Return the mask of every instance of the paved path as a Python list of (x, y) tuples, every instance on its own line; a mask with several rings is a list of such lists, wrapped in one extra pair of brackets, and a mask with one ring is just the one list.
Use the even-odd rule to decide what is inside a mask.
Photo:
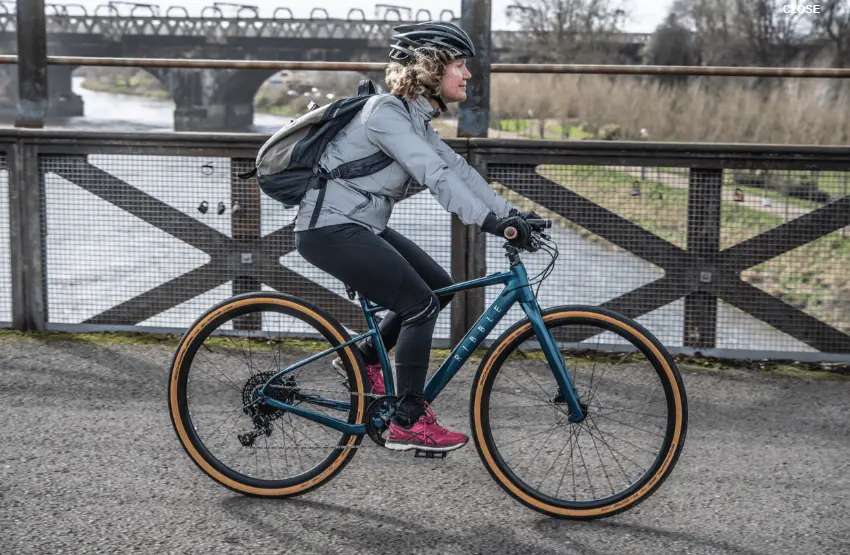
[[(556, 521), (530, 511), (508, 498), (488, 476), (471, 445), (442, 461), (428, 461), (375, 449), (361, 451), (339, 477), (320, 489), (293, 501), (266, 501), (241, 497), (214, 484), (191, 464), (174, 436), (166, 408), (166, 371), (171, 355), (170, 347), (34, 340), (3, 336), (0, 340), (0, 545), (6, 554), (82, 553), (296, 553), (300, 555), (348, 553), (532, 554), (828, 554), (850, 553), (850, 409), (850, 382), (767, 377), (744, 371), (683, 371), (692, 415), (686, 445), (675, 473), (654, 496), (630, 513), (595, 523)], [(467, 430), (468, 390), (474, 367), (465, 367), (435, 407), (446, 425)]]

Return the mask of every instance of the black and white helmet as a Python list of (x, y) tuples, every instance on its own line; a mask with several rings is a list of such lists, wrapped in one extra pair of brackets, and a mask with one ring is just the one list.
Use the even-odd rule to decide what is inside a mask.
[(448, 60), (463, 58), (475, 57), (475, 51), (474, 46), (468, 34), (455, 24), (449, 22), (430, 21), (398, 26), (393, 29), (397, 33), (392, 37), (395, 42), (391, 47), (390, 58), (392, 62), (406, 63), (414, 58), (414, 51), (422, 47), (432, 47), (446, 55)]

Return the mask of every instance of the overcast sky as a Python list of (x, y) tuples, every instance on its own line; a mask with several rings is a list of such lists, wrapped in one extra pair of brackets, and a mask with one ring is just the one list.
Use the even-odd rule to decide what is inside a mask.
[[(276, 7), (288, 7), (296, 17), (308, 17), (312, 8), (325, 8), (331, 17), (345, 18), (351, 8), (361, 8), (366, 14), (367, 18), (375, 16), (375, 4), (388, 4), (408, 7), (412, 9), (414, 14), (419, 8), (428, 8), (435, 20), (443, 9), (453, 10), (456, 14), (460, 14), (461, 0), (386, 0), (377, 2), (358, 0), (311, 0), (307, 2), (282, 2), (266, 0), (247, 0), (235, 3), (264, 6), (260, 9), (261, 15), (271, 15)], [(665, 16), (673, 0), (624, 0), (627, 10), (631, 12), (631, 21), (627, 22), (626, 30), (633, 32), (652, 32)], [(203, 7), (212, 5), (215, 0), (142, 0), (142, 2), (160, 5), (163, 14), (169, 6), (183, 6), (193, 15), (199, 15)], [(493, 0), (493, 29), (510, 29), (510, 23), (505, 13), (508, 5), (515, 3), (515, 0)], [(82, 4), (92, 14), (99, 4), (104, 6), (108, 0), (46, 0), (46, 3), (65, 4)]]

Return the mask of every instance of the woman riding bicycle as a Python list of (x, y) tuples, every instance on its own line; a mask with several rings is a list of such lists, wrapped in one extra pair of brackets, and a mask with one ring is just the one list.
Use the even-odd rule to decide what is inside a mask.
[[(297, 249), (304, 259), (390, 311), (379, 327), (387, 351), (395, 347), (398, 405), (388, 432), (386, 447), (396, 450), (448, 451), (462, 447), (468, 440), (467, 435), (442, 428), (423, 398), (432, 338), (439, 311), (451, 301), (450, 295), (439, 299), (431, 291), (452, 285), (451, 277), (416, 244), (387, 226), (395, 202), (403, 198), (412, 179), (427, 187), (440, 204), (467, 225), (478, 224), (484, 231), (500, 237), (509, 225), (520, 233), (510, 242), (523, 247), (532, 232), (524, 218), (537, 217), (534, 213), (523, 214), (494, 192), (482, 177), (439, 138), (429, 121), (446, 111), (446, 104), (466, 100), (466, 82), (471, 76), (464, 61), (476, 54), (469, 36), (456, 25), (445, 22), (424, 22), (396, 27), (385, 79), (393, 94), (376, 95), (365, 104), (361, 112), (329, 144), (320, 162), (327, 169), (382, 151), (395, 160), (393, 164), (374, 174), (361, 178), (329, 180), (318, 215), (313, 214), (319, 192), (311, 189), (300, 203), (295, 229)], [(373, 394), (386, 393), (377, 351), (370, 338), (359, 345)]]

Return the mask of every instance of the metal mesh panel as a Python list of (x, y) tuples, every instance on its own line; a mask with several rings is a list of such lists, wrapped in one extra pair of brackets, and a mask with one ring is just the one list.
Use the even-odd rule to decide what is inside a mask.
[[(850, 330), (850, 247), (846, 206), (833, 204), (850, 193), (847, 174), (839, 172), (755, 172), (601, 166), (535, 165), (530, 164), (492, 164), (489, 170), (499, 192), (524, 209), (532, 209), (555, 221), (551, 234), (561, 253), (551, 276), (540, 287), (538, 298), (542, 307), (566, 304), (602, 305), (637, 319), (669, 347), (736, 349), (754, 351), (807, 351), (846, 352), (850, 347), (846, 333)], [(506, 268), (500, 239), (488, 238), (488, 272)], [(550, 260), (545, 253), (523, 256), (531, 278)], [(491, 335), (491, 339), (524, 314), (515, 307)], [(492, 302), (501, 286), (488, 288), (486, 302)], [(805, 215), (797, 226), (784, 225)]]
[[(165, 156), (108, 155), (64, 156), (43, 156), (40, 161), (45, 183), (48, 322), (52, 324), (88, 324), (112, 327), (137, 326), (146, 328), (185, 329), (206, 309), (237, 294), (260, 290), (276, 290), (306, 299), (329, 311), (345, 323), (362, 323), (358, 305), (348, 300), (342, 283), (307, 263), (295, 249), (292, 228), (296, 208), (288, 208), (262, 194), (254, 180), (241, 180), (236, 175), (249, 169), (251, 160)], [(424, 190), (398, 203), (389, 225), (414, 241), (450, 273), (450, 215)], [(435, 338), (449, 338), (450, 309), (439, 317)], [(291, 334), (307, 331), (308, 327), (279, 318)]]
[(9, 173), (7, 169), (7, 160), (5, 155), (0, 154), (0, 203), (0, 326), (4, 327), (10, 325), (12, 318), (12, 298), (11, 273), (9, 204)]
[[(97, 324), (118, 326), (131, 325), (173, 328), (188, 326), (201, 311), (227, 296), (217, 274), (201, 271), (212, 259), (202, 247), (220, 234), (229, 236), (228, 216), (216, 216), (215, 200), (227, 200), (229, 182), (218, 170), (204, 176), (202, 164), (224, 166), (228, 160), (208, 161), (185, 157), (92, 155), (69, 157), (42, 157), (40, 163), (44, 176), (46, 216), (42, 221), (46, 234), (46, 285), (49, 323)], [(214, 203), (211, 210), (202, 215), (197, 209), (202, 200)]]
[[(739, 241), (750, 239), (756, 245), (741, 274), (742, 280), (784, 303), (763, 303), (758, 314), (792, 337), (759, 340), (756, 334), (753, 339), (771, 349), (810, 351), (828, 349), (836, 342), (833, 328), (850, 334), (850, 227), (845, 227), (848, 209), (840, 209), (842, 199), (846, 202), (850, 193), (850, 174), (845, 172), (759, 171), (727, 171), (724, 182), (724, 221), (723, 246), (728, 247)], [(740, 315), (736, 322), (752, 318)], [(740, 347), (740, 339), (731, 340)]]
[[(670, 198), (640, 187), (635, 195), (635, 177), (629, 173), (630, 168), (557, 165), (537, 166), (535, 176), (530, 172), (534, 166), (504, 165), (495, 170), (496, 190), (516, 205), (525, 210), (533, 209), (542, 216), (553, 219), (553, 227), (548, 233), (558, 245), (559, 255), (553, 272), (539, 287), (538, 300), (542, 307), (570, 304), (601, 305), (661, 278), (665, 274), (661, 268), (622, 247), (622, 234), (635, 225), (653, 229), (660, 225), (670, 228), (671, 239), (682, 242), (684, 233), (676, 228), (677, 223), (670, 207)], [(644, 317), (663, 342), (680, 340), (682, 334), (671, 318), (671, 306)], [(488, 272), (507, 269), (502, 240), (488, 237)], [(539, 274), (549, 262), (549, 256), (543, 253), (522, 256), (531, 279)], [(524, 315), (519, 307), (514, 307), (494, 331), (493, 337)], [(623, 217), (625, 227), (615, 233), (602, 232), (609, 224), (613, 215)], [(494, 286), (487, 289), (486, 303), (492, 302), (502, 286)]]
[[(542, 307), (570, 304), (600, 305), (638, 320), (670, 348), (743, 350), (749, 352), (850, 352), (850, 309), (847, 304), (850, 275), (850, 180), (847, 173), (737, 170), (538, 164), (529, 155), (488, 162), (489, 178), (497, 192), (525, 210), (532, 209), (555, 222), (551, 234), (561, 250), (552, 275), (536, 290)], [(308, 264), (295, 250), (291, 228), (295, 213), (262, 194), (255, 183), (234, 177), (249, 167), (251, 160), (171, 156), (109, 155), (41, 155), (46, 211), (42, 220), (46, 241), (46, 288), (50, 326), (89, 324), (119, 329), (123, 327), (184, 329), (209, 307), (238, 293), (273, 289), (307, 299), (334, 314), (353, 332), (363, 327), (358, 305), (347, 298), (343, 284)], [(451, 263), (451, 217), (425, 189), (417, 188), (396, 206), (389, 225), (415, 242), (450, 273)], [(486, 235), (486, 272), (491, 273), (508, 268), (500, 239)], [(550, 262), (543, 253), (522, 256), (532, 279)], [(450, 309), (439, 317), (434, 339), (450, 338)], [(491, 340), (524, 314), (516, 306), (491, 333)], [(487, 288), (484, 303), (492, 303), (501, 286)], [(0, 183), (8, 193), (6, 172), (0, 172)]]

